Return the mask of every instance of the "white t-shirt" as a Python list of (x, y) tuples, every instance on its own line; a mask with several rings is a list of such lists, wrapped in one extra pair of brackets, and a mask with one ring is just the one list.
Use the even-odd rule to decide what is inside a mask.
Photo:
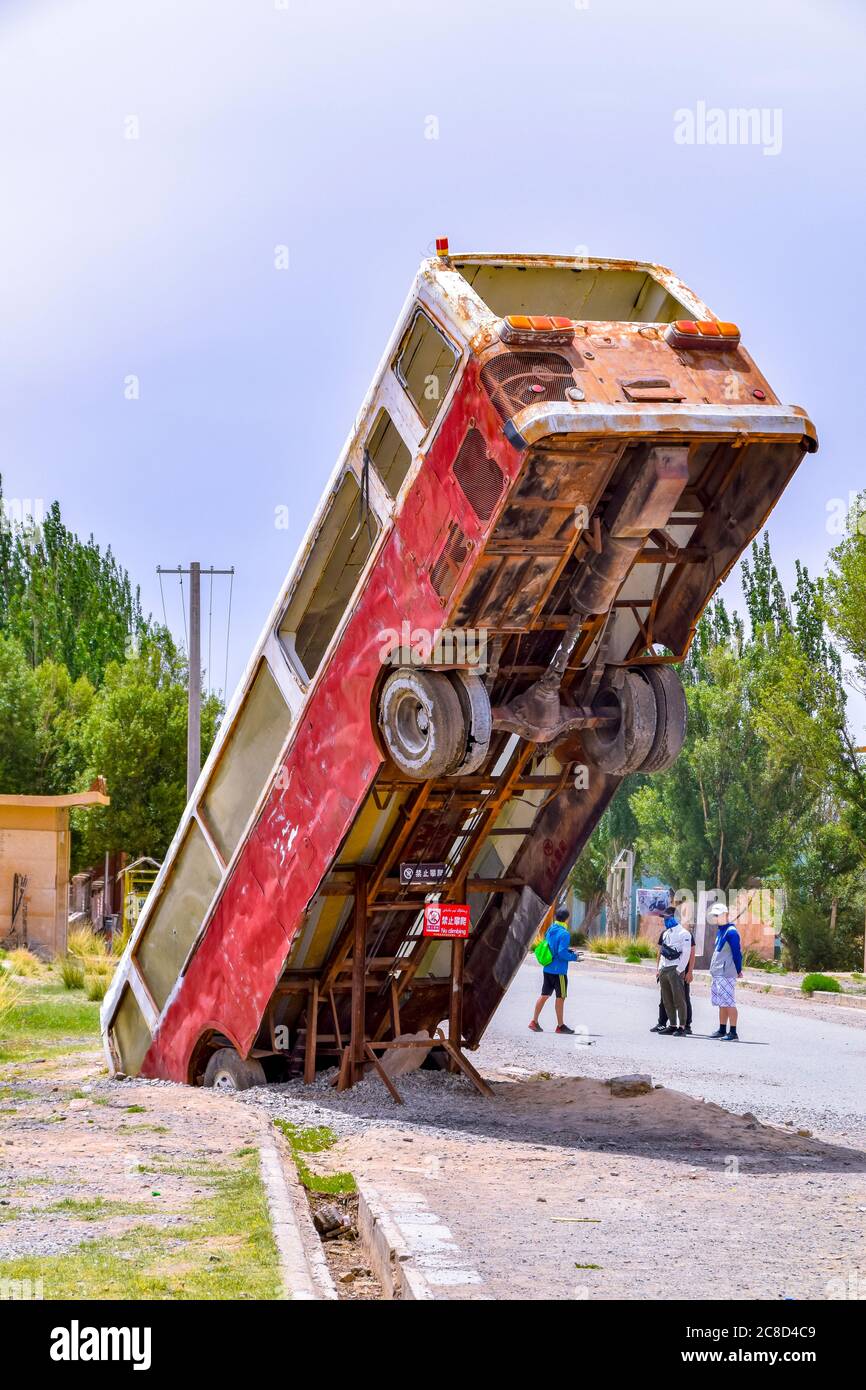
[(668, 959), (662, 955), (660, 961), (660, 968), (676, 968), (678, 973), (684, 974), (687, 969), (691, 952), (692, 940), (690, 932), (683, 925), (679, 924), (674, 927), (666, 929), (661, 937), (665, 945), (680, 951), (679, 960)]

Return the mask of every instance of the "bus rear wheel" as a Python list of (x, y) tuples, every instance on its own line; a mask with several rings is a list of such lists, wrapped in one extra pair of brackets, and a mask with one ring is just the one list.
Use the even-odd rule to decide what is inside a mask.
[(611, 720), (608, 724), (584, 730), (582, 736), (583, 747), (589, 763), (608, 775), (622, 776), (640, 769), (652, 748), (657, 726), (657, 711), (653, 687), (636, 671), (627, 671), (621, 680), (603, 683), (593, 703), (593, 712)]
[(669, 666), (645, 666), (644, 675), (654, 694), (657, 714), (656, 730), (650, 750), (643, 762), (640, 770), (648, 773), (666, 770), (672, 766), (683, 746), (687, 728), (687, 704), (684, 690), (678, 674)]
[(461, 762), (466, 748), (466, 719), (456, 690), (445, 673), (401, 668), (389, 676), (383, 685), (379, 701), (378, 722), (386, 750), (400, 771), (412, 780), (424, 781), (445, 775)]

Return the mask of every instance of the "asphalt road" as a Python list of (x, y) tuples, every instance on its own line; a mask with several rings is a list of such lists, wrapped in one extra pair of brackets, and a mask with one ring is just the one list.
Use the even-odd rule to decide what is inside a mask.
[(740, 1043), (723, 1043), (706, 1037), (718, 1024), (707, 995), (694, 995), (694, 1037), (679, 1039), (649, 1032), (656, 1019), (657, 997), (655, 991), (612, 974), (592, 973), (586, 963), (572, 965), (565, 1021), (579, 1031), (575, 1038), (556, 1035), (553, 1003), (548, 1001), (541, 1018), (544, 1034), (532, 1034), (527, 1027), (539, 989), (540, 969), (531, 962), (523, 966), (487, 1032), (476, 1058), (494, 1068), (513, 1066), (531, 1072), (543, 1071), (605, 1078), (624, 1072), (649, 1072), (657, 1082), (741, 1113), (749, 1110), (761, 1120), (781, 1125), (790, 1120), (820, 1135), (842, 1137), (866, 1148), (866, 1029), (805, 1017), (799, 1014), (753, 1004), (755, 996), (740, 990)]

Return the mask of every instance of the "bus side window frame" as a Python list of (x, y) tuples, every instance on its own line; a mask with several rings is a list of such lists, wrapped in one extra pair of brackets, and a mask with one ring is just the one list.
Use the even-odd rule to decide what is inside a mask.
[[(434, 315), (429, 305), (420, 298), (416, 300), (391, 362), (391, 371), (420, 423), (423, 438), (435, 429), (443, 408), (456, 383), (465, 355), (462, 345), (447, 332), (442, 324)], [(438, 399), (437, 408), (428, 422), (424, 416), (412, 393), (399, 365), (404, 349), (414, 329), (419, 316), (423, 316), (454, 355), (454, 363), (444, 391)]]
[[(376, 533), (359, 573), (356, 583), (314, 671), (308, 672), (296, 648), (297, 627), (284, 634), (283, 626), (297, 597), (299, 588), (306, 577), (311, 563), (318, 563), (317, 548), (332, 511), (347, 478), (351, 477), (360, 497), (362, 489), (362, 460), (349, 457), (329, 490), (328, 500), (319, 517), (315, 533), (311, 539), (303, 563), (298, 569), (282, 604), (271, 634), (272, 642), (268, 643), (269, 651), (278, 646), (283, 661), (303, 694), (300, 706), (323, 670), (353, 608), (353, 600), (377, 555), (389, 527), (390, 509), (383, 511), (383, 499), (378, 496), (379, 491), (387, 497), (387, 490), (377, 475), (377, 488), (371, 490), (368, 498), (369, 512), (373, 519)], [(318, 575), (305, 605), (306, 611), (333, 553), (333, 546), (319, 565)]]

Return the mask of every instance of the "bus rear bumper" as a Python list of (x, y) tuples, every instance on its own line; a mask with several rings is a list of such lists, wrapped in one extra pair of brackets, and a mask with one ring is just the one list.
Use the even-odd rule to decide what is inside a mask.
[(816, 452), (818, 444), (815, 427), (804, 411), (796, 406), (738, 404), (733, 406), (664, 404), (654, 406), (621, 403), (602, 405), (574, 404), (555, 402), (530, 406), (520, 411), (505, 424), (504, 431), (510, 443), (518, 449), (524, 449), (553, 435), (617, 436), (696, 436), (721, 437), (742, 436), (744, 440), (771, 439), (786, 442), (800, 441), (807, 452)]

